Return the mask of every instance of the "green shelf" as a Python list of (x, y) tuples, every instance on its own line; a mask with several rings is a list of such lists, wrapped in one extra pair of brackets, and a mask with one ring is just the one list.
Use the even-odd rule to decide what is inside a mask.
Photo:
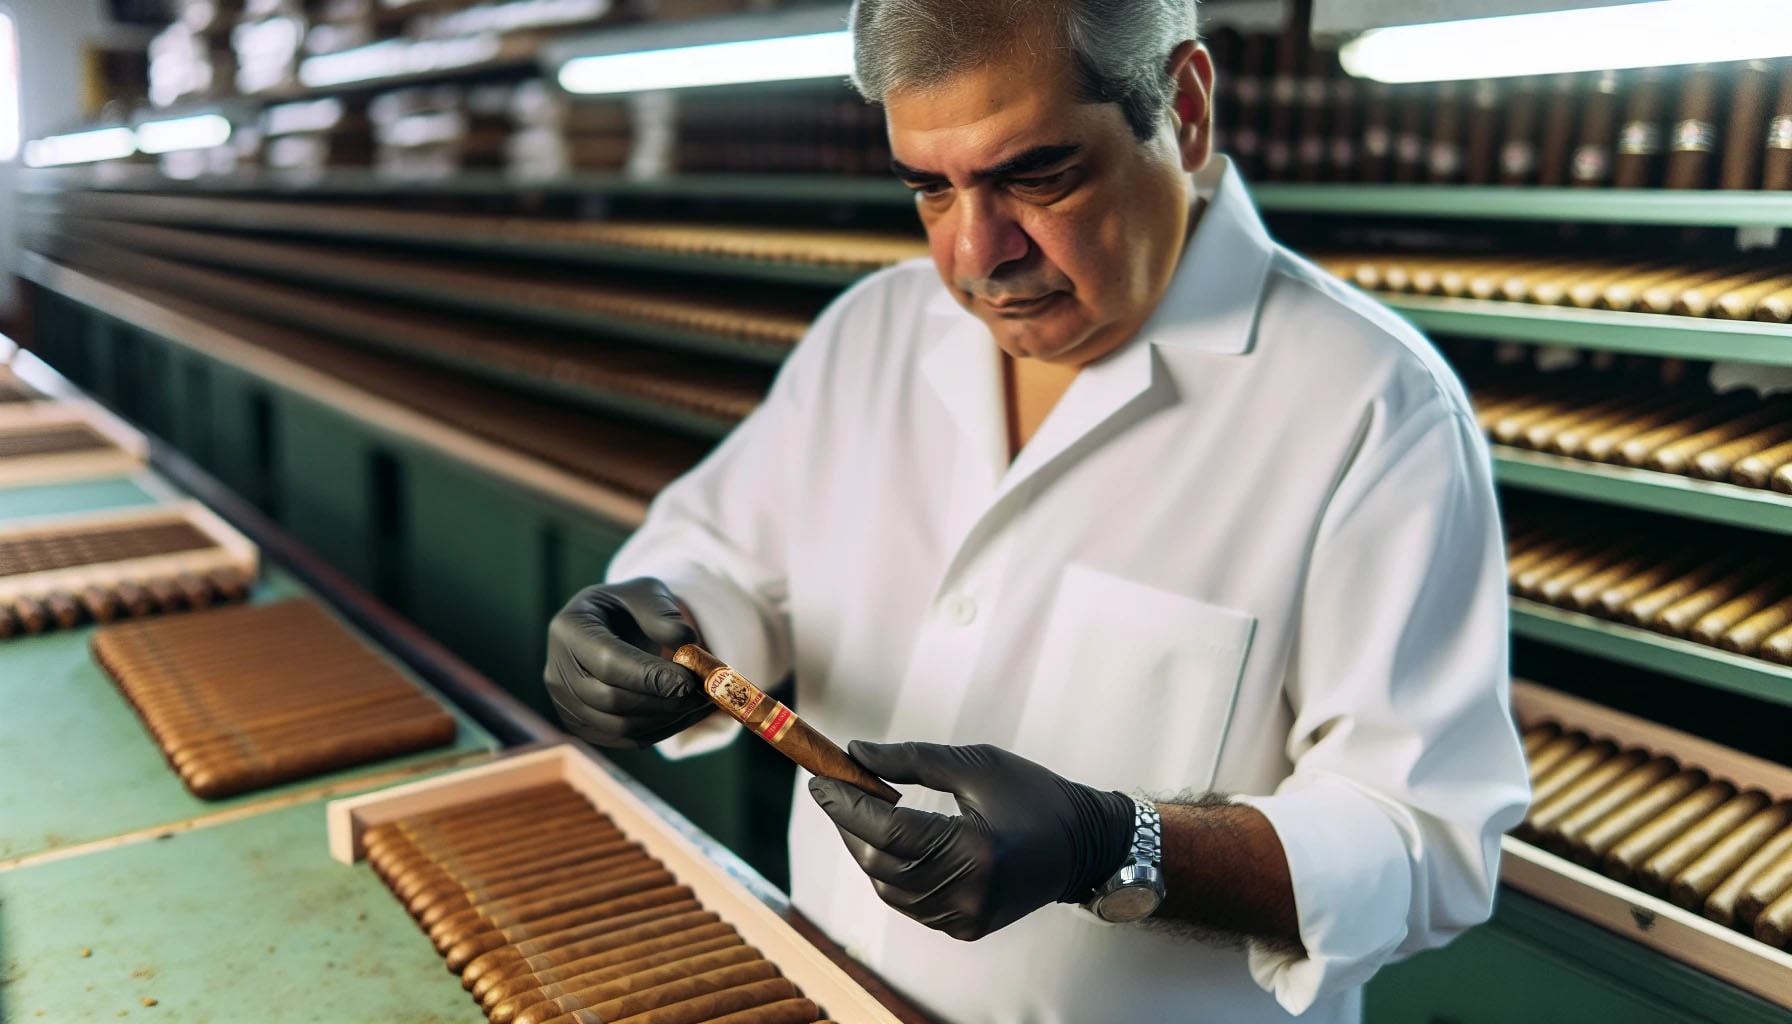
[(1492, 446), (1496, 476), (1502, 484), (1593, 501), (1777, 533), (1792, 534), (1792, 495), (1675, 475), (1592, 462), (1499, 445)]
[(1510, 617), (1512, 634), (1636, 667), (1670, 675), (1705, 686), (1785, 705), (1792, 705), (1792, 668), (1568, 610), (1513, 596)]
[(1512, 186), (1262, 184), (1251, 187), (1259, 206), (1267, 212), (1382, 215), (1403, 217), (1524, 220), (1730, 227), (1792, 227), (1792, 192), (1625, 189), (1606, 190)]
[(1506, 302), (1375, 293), (1374, 297), (1429, 333), (1495, 340), (1555, 344), (1636, 354), (1704, 360), (1723, 360), (1792, 367), (1792, 325), (1622, 312)]

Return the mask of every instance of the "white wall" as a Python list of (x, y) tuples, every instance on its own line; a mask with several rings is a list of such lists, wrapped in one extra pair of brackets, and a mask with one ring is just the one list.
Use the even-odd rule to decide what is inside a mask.
[[(19, 47), (21, 138), (35, 138), (77, 125), (83, 115), (83, 91), (82, 40), (98, 35), (107, 22), (100, 0), (0, 0), (0, 4), (14, 17)], [(17, 159), (0, 164), (0, 272), (0, 313), (10, 309), (15, 299), (10, 271), (16, 260), (17, 199), (15, 194)]]

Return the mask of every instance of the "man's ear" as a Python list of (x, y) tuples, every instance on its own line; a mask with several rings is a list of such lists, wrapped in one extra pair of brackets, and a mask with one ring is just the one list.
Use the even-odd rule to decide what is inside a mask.
[(1213, 60), (1208, 50), (1196, 41), (1188, 40), (1178, 45), (1169, 58), (1168, 69), (1176, 91), (1172, 104), (1177, 147), (1185, 171), (1198, 171), (1207, 163), (1212, 151), (1212, 100), (1214, 81)]

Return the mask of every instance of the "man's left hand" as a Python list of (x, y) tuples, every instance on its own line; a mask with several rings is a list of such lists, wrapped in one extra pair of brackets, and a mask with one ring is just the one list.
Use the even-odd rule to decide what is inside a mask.
[(947, 816), (896, 806), (835, 780), (815, 778), (808, 784), (813, 797), (839, 828), (846, 845), (885, 903), (923, 924), (967, 942), (991, 933), (1051, 902), (1082, 902), (1121, 865), (1132, 840), (1134, 804), (1124, 793), (1099, 791), (1063, 778), (1033, 762), (993, 746), (949, 746), (925, 743), (874, 744), (854, 741), (848, 752), (874, 773), (893, 783), (915, 783), (955, 795), (961, 814)]

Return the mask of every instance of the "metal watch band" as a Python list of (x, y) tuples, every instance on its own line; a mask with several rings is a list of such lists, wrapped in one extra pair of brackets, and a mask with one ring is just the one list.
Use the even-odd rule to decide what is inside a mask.
[(1161, 816), (1154, 802), (1134, 796), (1133, 800), (1135, 805), (1134, 835), (1130, 859), (1135, 863), (1147, 863), (1155, 868), (1161, 866)]

